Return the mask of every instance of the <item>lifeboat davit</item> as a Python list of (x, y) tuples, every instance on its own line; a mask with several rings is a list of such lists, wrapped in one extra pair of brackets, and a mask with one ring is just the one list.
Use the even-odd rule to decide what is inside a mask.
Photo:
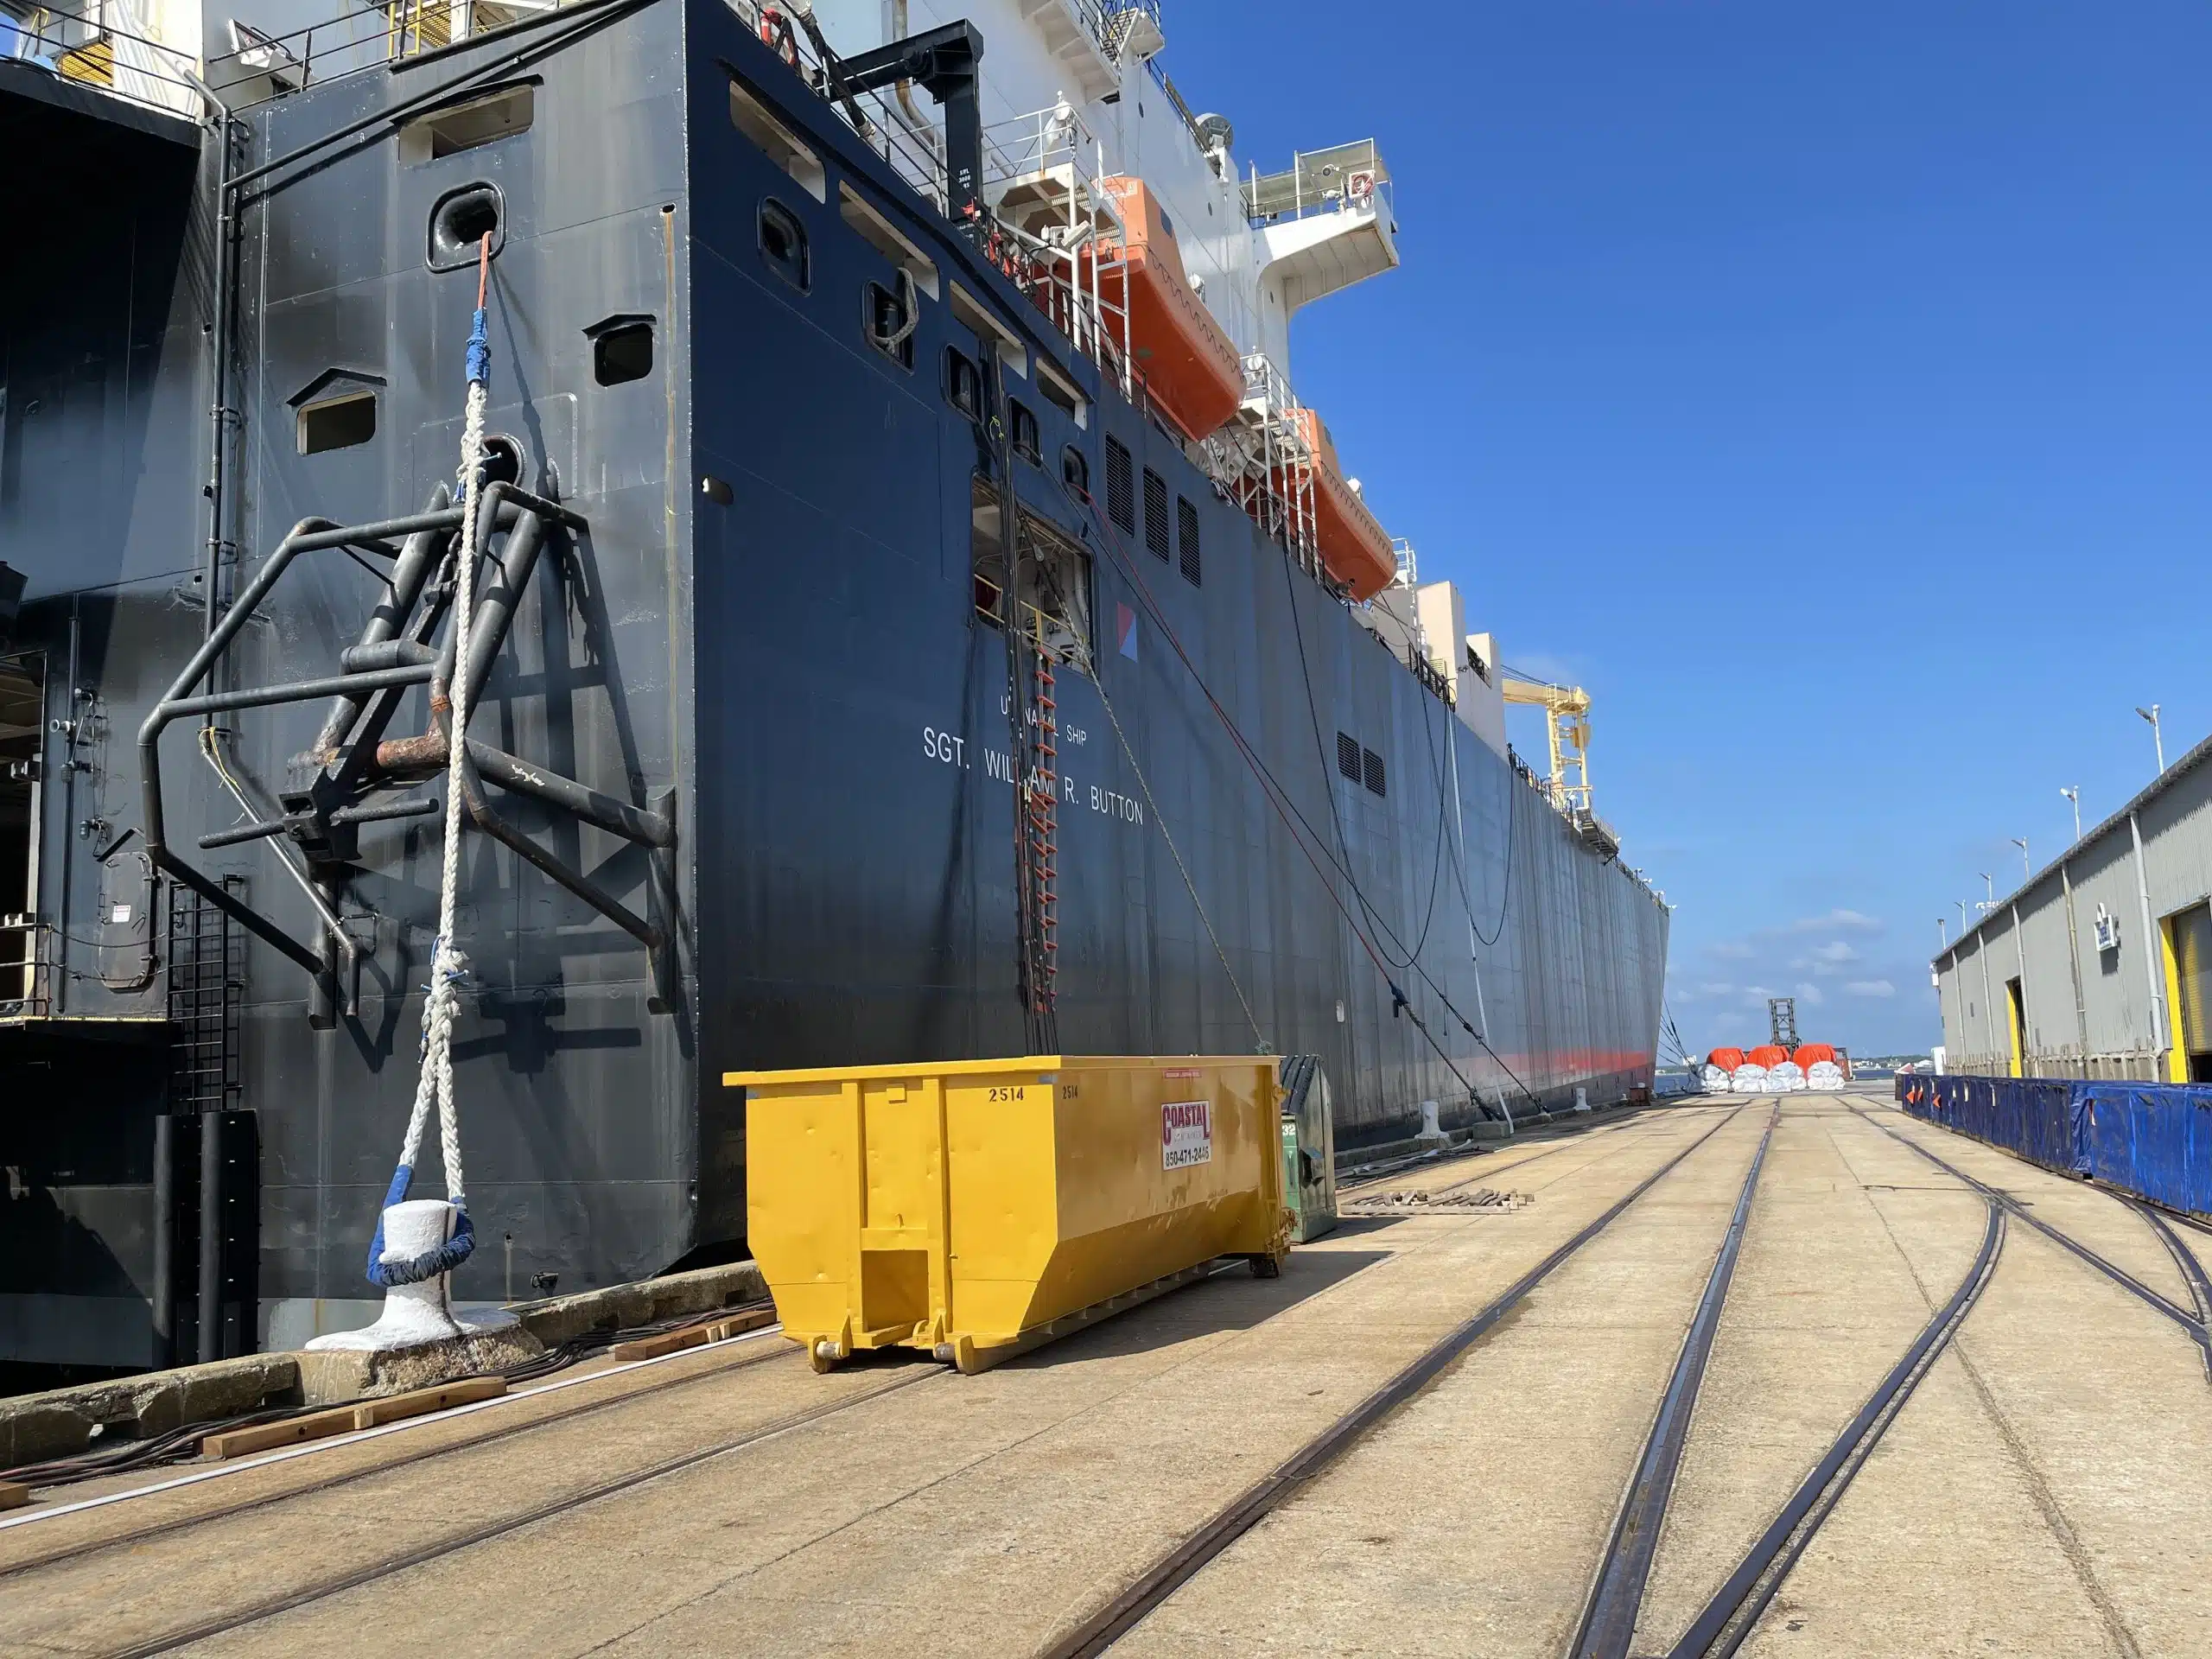
[(1313, 491), (1318, 550), (1324, 566), (1358, 601), (1364, 601), (1388, 586), (1396, 576), (1396, 561), (1390, 537), (1344, 475), (1327, 429), (1313, 410), (1302, 408), (1295, 412), (1294, 421), (1315, 460)]
[[(1243, 369), (1234, 345), (1194, 292), (1180, 257), (1171, 219), (1142, 181), (1130, 176), (1107, 176), (1099, 184), (1114, 200), (1123, 226), (1122, 245), (1098, 264), (1095, 280), (1108, 308), (1126, 308), (1135, 365), (1154, 408), (1193, 442), (1204, 439), (1226, 423), (1236, 411), (1243, 396)], [(1086, 279), (1090, 276), (1090, 261), (1084, 260)]]

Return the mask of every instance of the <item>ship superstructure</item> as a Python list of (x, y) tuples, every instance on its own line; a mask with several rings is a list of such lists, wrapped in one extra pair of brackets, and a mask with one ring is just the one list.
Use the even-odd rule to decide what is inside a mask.
[[(1292, 385), (1287, 323), (1298, 308), (1397, 262), (1389, 177), (1372, 143), (1302, 154), (1283, 172), (1239, 165), (1227, 120), (1194, 112), (1160, 66), (1166, 24), (1152, 6), (1005, 0), (965, 7), (601, 0), (557, 8), (400, 3), (329, 15), (26, 14), (0, 67), (0, 110), (41, 168), (5, 283), (0, 558), (25, 579), (0, 668), (10, 761), (0, 902), (22, 948), (9, 1008), (0, 1360), (111, 1367), (278, 1344), (359, 1319), (361, 1258), (415, 1080), (415, 1036), (436, 914), (448, 686), (467, 677), (466, 1013), (457, 1039), (480, 1249), (456, 1287), (478, 1300), (622, 1280), (742, 1248), (745, 1147), (726, 1070), (1024, 1052), (1307, 1052), (1334, 1078), (1341, 1142), (1408, 1135), (1432, 1103), (1448, 1125), (1649, 1086), (1667, 934), (1664, 906), (1510, 753), (1496, 650), (1448, 584), (1418, 582)], [(480, 267), (488, 265), (493, 438), (477, 604), (465, 642), (452, 620), (463, 355)]]

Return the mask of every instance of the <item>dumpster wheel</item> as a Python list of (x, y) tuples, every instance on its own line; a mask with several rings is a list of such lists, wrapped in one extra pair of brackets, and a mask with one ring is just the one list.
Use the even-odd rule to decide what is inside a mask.
[(1253, 1255), (1247, 1258), (1252, 1275), (1256, 1279), (1271, 1280), (1280, 1278), (1282, 1270), (1283, 1255), (1275, 1253)]

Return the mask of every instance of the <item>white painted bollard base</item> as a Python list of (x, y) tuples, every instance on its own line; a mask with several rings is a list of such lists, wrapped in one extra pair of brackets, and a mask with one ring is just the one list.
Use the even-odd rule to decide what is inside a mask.
[(1442, 1143), (1448, 1138), (1440, 1128), (1439, 1102), (1429, 1100), (1420, 1103), (1422, 1117), (1421, 1126), (1416, 1138), (1420, 1143)]
[[(442, 1274), (416, 1283), (387, 1288), (384, 1309), (376, 1322), (365, 1329), (315, 1337), (305, 1344), (309, 1351), (384, 1351), (508, 1329), (516, 1323), (514, 1316), (502, 1312), (460, 1319), (450, 1301), (449, 1275)], [(404, 1262), (419, 1256), (450, 1239), (459, 1212), (444, 1200), (408, 1200), (384, 1211), (385, 1262)]]

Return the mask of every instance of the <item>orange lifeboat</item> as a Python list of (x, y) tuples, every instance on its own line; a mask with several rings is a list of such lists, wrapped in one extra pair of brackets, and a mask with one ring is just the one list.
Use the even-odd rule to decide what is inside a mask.
[[(1108, 175), (1099, 184), (1113, 199), (1123, 224), (1124, 244), (1097, 264), (1095, 276), (1102, 298), (1109, 308), (1127, 308), (1131, 349), (1153, 405), (1192, 441), (1200, 441), (1223, 426), (1236, 412), (1244, 395), (1242, 362), (1232, 342), (1193, 291), (1181, 259), (1171, 219), (1141, 179)], [(1085, 276), (1090, 276), (1090, 261), (1085, 257)]]
[(1396, 560), (1389, 534), (1344, 478), (1327, 429), (1312, 410), (1299, 409), (1294, 421), (1316, 461), (1314, 486), (1318, 550), (1323, 563), (1332, 576), (1346, 585), (1355, 601), (1366, 601), (1389, 585), (1396, 576)]

